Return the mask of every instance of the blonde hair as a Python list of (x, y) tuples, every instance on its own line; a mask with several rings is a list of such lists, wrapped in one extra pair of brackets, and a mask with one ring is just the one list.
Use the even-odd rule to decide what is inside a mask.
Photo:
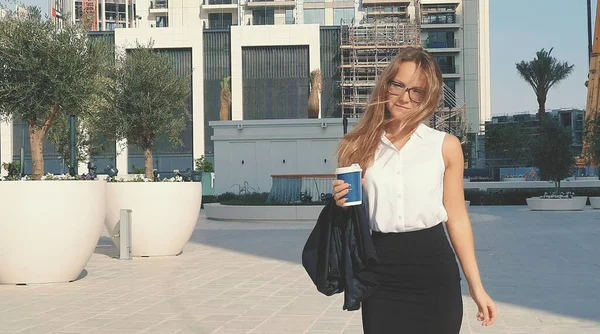
[[(441, 72), (435, 59), (421, 47), (409, 46), (401, 48), (399, 52), (379, 76), (375, 87), (370, 96), (370, 100), (360, 121), (342, 140), (337, 151), (339, 167), (349, 166), (354, 163), (359, 163), (364, 173), (373, 161), (375, 152), (378, 147), (381, 137), (386, 129), (398, 129), (397, 135), (404, 128), (412, 129), (431, 117), (440, 104), (441, 94), (441, 89), (443, 81)], [(426, 96), (416, 109), (408, 111), (402, 120), (392, 119), (386, 105), (388, 101), (388, 82), (394, 78), (403, 62), (415, 62), (418, 70), (423, 74), (426, 80)]]

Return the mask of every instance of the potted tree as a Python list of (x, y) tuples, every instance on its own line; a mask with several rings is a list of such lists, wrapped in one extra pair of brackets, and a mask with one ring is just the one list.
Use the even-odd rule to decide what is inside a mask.
[(105, 183), (96, 181), (80, 181), (81, 177), (44, 175), (43, 143), (54, 123), (66, 113), (80, 115), (97, 111), (105, 106), (110, 94), (106, 90), (110, 56), (108, 45), (100, 41), (89, 41), (84, 29), (65, 20), (61, 30), (57, 28), (51, 19), (43, 19), (38, 7), (29, 7), (18, 14), (10, 11), (0, 21), (0, 121), (22, 120), (28, 124), (33, 173), (25, 178), (16, 177), (13, 170), (11, 182), (0, 182), (0, 196), (2, 203), (0, 214), (0, 283), (42, 283), (71, 281), (79, 277), (92, 254), (100, 236), (104, 219)]
[[(160, 175), (155, 175), (153, 167), (153, 144), (163, 133), (175, 144), (180, 143), (179, 137), (186, 127), (186, 123), (190, 116), (187, 110), (186, 99), (191, 91), (185, 78), (177, 77), (171, 59), (165, 54), (153, 49), (152, 42), (148, 45), (138, 45), (134, 48), (117, 54), (115, 74), (117, 78), (114, 88), (115, 104), (113, 108), (98, 118), (92, 127), (109, 138), (140, 147), (144, 151), (145, 161), (144, 167), (145, 176), (127, 180), (121, 179), (116, 176), (107, 179), (106, 219), (105, 224), (111, 236), (117, 235), (119, 230), (119, 211), (123, 208), (131, 209), (133, 222), (132, 233), (132, 256), (166, 256), (179, 254), (190, 238), (200, 213), (202, 190), (202, 182), (183, 182), (181, 177), (160, 180)], [(115, 245), (119, 247), (119, 239), (114, 237)]]
[(527, 204), (530, 210), (544, 211), (582, 210), (587, 202), (587, 196), (576, 196), (571, 193), (564, 193), (560, 191), (561, 180), (570, 175), (570, 171), (575, 161), (571, 148), (571, 137), (569, 128), (560, 129), (559, 123), (549, 117), (544, 117), (540, 124), (537, 139), (532, 148), (532, 157), (534, 165), (540, 169), (540, 177), (545, 180), (553, 181), (555, 186), (554, 192), (545, 194), (537, 198), (527, 198)]

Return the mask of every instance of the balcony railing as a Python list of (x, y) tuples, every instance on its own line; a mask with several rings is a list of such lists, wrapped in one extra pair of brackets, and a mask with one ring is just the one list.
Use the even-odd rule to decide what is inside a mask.
[(457, 23), (457, 19), (456, 14), (450, 13), (446, 13), (448, 14), (436, 14), (423, 16), (422, 20), (422, 24), (455, 24)]
[(447, 40), (445, 41), (426, 41), (425, 44), (425, 48), (435, 49), (442, 48), (457, 48), (458, 46), (458, 40)]
[(168, 1), (166, 0), (155, 0), (150, 2), (150, 9), (168, 9)]
[(238, 4), (238, 0), (204, 0), (203, 3), (203, 5), (231, 5)]
[(442, 73), (443, 74), (458, 74), (458, 70), (456, 65), (441, 65), (439, 66)]

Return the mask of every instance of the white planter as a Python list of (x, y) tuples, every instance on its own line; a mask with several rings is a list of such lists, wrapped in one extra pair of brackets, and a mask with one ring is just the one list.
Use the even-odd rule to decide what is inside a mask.
[(576, 196), (570, 199), (542, 199), (538, 197), (530, 198), (526, 198), (527, 204), (529, 209), (533, 211), (570, 211), (583, 210), (587, 202), (587, 196)]
[[(105, 224), (110, 236), (118, 235), (119, 227), (120, 209), (132, 209), (132, 256), (167, 256), (180, 254), (185, 244), (189, 241), (199, 217), (202, 197), (202, 182), (108, 182), (106, 190), (106, 217)], [(115, 245), (119, 248), (119, 238), (113, 238)]]
[(589, 197), (590, 203), (592, 208), (595, 209), (600, 209), (600, 197)]
[(106, 183), (101, 181), (1, 181), (0, 186), (0, 284), (29, 283), (49, 283), (73, 281), (79, 277), (94, 251), (102, 231), (104, 219), (105, 195)]
[(581, 176), (579, 177), (575, 177), (575, 181), (596, 181), (600, 179), (596, 176)]
[(278, 205), (274, 206), (262, 205), (251, 206), (245, 205), (223, 205), (219, 203), (204, 204), (204, 210), (208, 219), (219, 220), (244, 221), (302, 221), (307, 220), (312, 221), (317, 219), (324, 206), (325, 205)]
[(506, 182), (523, 182), (527, 180), (523, 177), (513, 177), (511, 178), (504, 178), (503, 181)]

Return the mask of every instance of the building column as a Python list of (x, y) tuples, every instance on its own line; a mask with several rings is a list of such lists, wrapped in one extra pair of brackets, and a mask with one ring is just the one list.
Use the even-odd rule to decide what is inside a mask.
[(124, 27), (128, 28), (130, 27), (129, 20), (129, 0), (125, 0), (125, 16), (126, 26)]
[[(13, 127), (12, 122), (0, 122), (0, 163), (7, 163), (12, 161), (13, 149)], [(0, 175), (5, 176), (7, 175), (6, 171), (2, 168), (0, 168)]]
[(104, 0), (102, 0), (102, 11), (101, 15), (102, 21), (102, 31), (106, 31), (106, 1)]
[(128, 147), (126, 139), (121, 141), (117, 141), (116, 144), (116, 166), (115, 166), (119, 171), (119, 175), (124, 175), (128, 174)]

